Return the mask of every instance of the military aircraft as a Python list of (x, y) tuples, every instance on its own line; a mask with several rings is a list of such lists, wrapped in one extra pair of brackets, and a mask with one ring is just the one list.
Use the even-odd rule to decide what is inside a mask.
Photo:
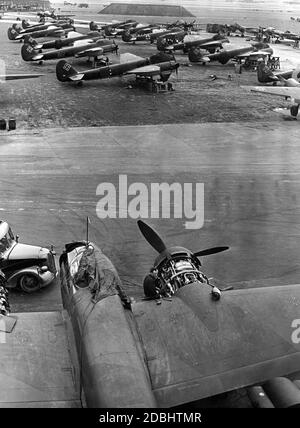
[(190, 36), (185, 36), (182, 42), (177, 44), (172, 45), (164, 44), (160, 38), (158, 40), (157, 46), (159, 50), (172, 51), (181, 50), (185, 53), (188, 53), (190, 49), (201, 47), (201, 49), (208, 50), (209, 53), (214, 53), (218, 47), (222, 49), (223, 43), (229, 43), (229, 40), (219, 35), (214, 35), (213, 37), (202, 39), (197, 36), (192, 36), (188, 35)]
[[(64, 311), (36, 313), (19, 313), (1, 317), (0, 332), (5, 332), (5, 339), (0, 348), (0, 379), (6, 388), (0, 388), (0, 407), (36, 406), (43, 407), (79, 407), (83, 405), (96, 408), (154, 408), (173, 407), (252, 385), (272, 384), (273, 389), (285, 396), (285, 407), (299, 405), (299, 389), (288, 390), (273, 378), (292, 375), (300, 370), (300, 350), (295, 321), (299, 317), (300, 285), (290, 285), (220, 291), (215, 290), (201, 270), (200, 257), (223, 251), (228, 247), (220, 247), (194, 252), (182, 247), (167, 247), (155, 230), (143, 221), (138, 221), (139, 230), (158, 254), (154, 264), (162, 282), (171, 293), (171, 297), (131, 300), (123, 291), (121, 279), (112, 263), (94, 243), (86, 241), (68, 243), (59, 259), (61, 292)], [(27, 339), (19, 344), (19, 337)]]
[(264, 94), (268, 94), (283, 97), (287, 100), (289, 100), (293, 103), (290, 107), (290, 113), (292, 118), (296, 119), (298, 114), (300, 102), (300, 87), (278, 87), (258, 86), (256, 87), (254, 86), (243, 87), (253, 92), (259, 92)]
[(296, 86), (300, 86), (299, 80), (300, 76), (300, 70), (298, 69), (288, 71), (280, 72), (274, 72), (264, 63), (266, 62), (262, 60), (258, 62), (257, 71), (257, 77), (259, 82), (264, 84), (271, 83), (275, 86), (279, 83), (283, 86), (290, 86), (294, 87)]
[(78, 71), (64, 60), (59, 61), (56, 66), (56, 75), (58, 80), (62, 82), (73, 82), (82, 84), (82, 81), (86, 80), (101, 79), (125, 75), (135, 75), (137, 78), (150, 80), (155, 87), (155, 78), (159, 78), (164, 82), (168, 80), (172, 72), (178, 69), (179, 65), (175, 60), (173, 55), (159, 53), (146, 58), (141, 57), (128, 53), (120, 55), (120, 63), (93, 69), (82, 71)]
[(138, 41), (143, 41), (148, 40), (150, 39), (150, 35), (153, 34), (154, 30), (159, 30), (159, 26), (152, 24), (141, 27), (137, 28), (137, 27), (127, 30), (122, 34), (122, 40), (127, 43), (131, 42), (134, 44)]
[(138, 24), (138, 22), (133, 20), (129, 20), (118, 23), (115, 23), (102, 26), (100, 30), (104, 30), (105, 35), (110, 37), (121, 36), (126, 30), (127, 32), (129, 28), (136, 27)]
[(89, 41), (87, 40), (95, 41), (102, 38), (103, 39), (99, 32), (95, 31), (93, 32), (89, 32), (86, 34), (82, 34), (75, 31), (69, 31), (66, 38), (61, 38), (53, 40), (41, 42), (38, 42), (30, 35), (24, 38), (24, 43), (28, 43), (36, 49), (50, 49), (54, 48), (56, 49), (60, 49), (67, 46), (73, 45), (77, 42), (82, 40)]
[(221, 64), (225, 64), (231, 59), (245, 56), (245, 54), (254, 53), (259, 55), (260, 53), (265, 54), (266, 52), (271, 53), (272, 49), (268, 47), (262, 48), (260, 43), (256, 44), (248, 46), (225, 50), (225, 49), (219, 52), (212, 54), (203, 54), (200, 48), (197, 47), (189, 50), (188, 55), (190, 62), (196, 62), (204, 64), (215, 61), (219, 61)]
[(118, 46), (115, 42), (111, 43), (104, 39), (99, 40), (97, 38), (95, 41), (83, 40), (78, 41), (73, 44), (73, 46), (60, 49), (56, 49), (51, 51), (41, 52), (33, 47), (31, 44), (24, 43), (21, 49), (21, 54), (24, 61), (30, 61), (42, 63), (47, 60), (58, 59), (70, 57), (88, 57), (88, 59), (93, 58), (95, 62), (98, 58), (104, 54), (118, 51)]
[(179, 30), (181, 31), (174, 31), (170, 33), (164, 35), (160, 35), (157, 39), (157, 49), (161, 51), (167, 50), (168, 45), (170, 45), (179, 44), (184, 38), (187, 34), (187, 32), (183, 30)]
[(30, 34), (33, 38), (49, 37), (53, 36), (55, 37), (59, 37), (65, 34), (69, 31), (74, 31), (74, 26), (71, 24), (67, 23), (63, 23), (61, 24), (57, 24), (47, 25), (45, 29), (35, 30), (37, 31), (28, 31), (24, 30), (19, 32), (16, 28), (9, 28), (8, 31), (8, 38), (11, 40), (18, 40), (20, 41)]
[(160, 37), (164, 37), (169, 35), (170, 34), (181, 32), (183, 30), (179, 27), (173, 27), (169, 29), (165, 29), (155, 30), (150, 34), (149, 39), (150, 43), (152, 44)]

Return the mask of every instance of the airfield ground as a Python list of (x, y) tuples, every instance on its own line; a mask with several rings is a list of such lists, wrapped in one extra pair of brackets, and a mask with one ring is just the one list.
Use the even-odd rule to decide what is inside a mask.
[[(22, 60), (20, 53), (22, 43), (9, 41), (6, 32), (9, 24), (0, 23), (0, 57), (5, 63), (7, 72), (44, 73), (44, 76), (37, 80), (10, 82), (1, 85), (0, 118), (16, 117), (18, 129), (37, 129), (47, 127), (136, 125), (179, 123), (228, 122), (252, 121), (259, 122), (278, 120), (278, 115), (273, 111), (274, 107), (282, 107), (287, 105), (283, 100), (257, 94), (249, 93), (240, 86), (257, 84), (256, 72), (245, 72), (240, 75), (235, 73), (233, 64), (222, 65), (218, 63), (205, 66), (197, 65), (190, 66), (188, 59), (185, 55), (175, 54), (181, 66), (177, 77), (173, 75), (171, 80), (174, 84), (175, 92), (155, 94), (138, 88), (127, 89), (133, 78), (116, 78), (108, 80), (85, 82), (84, 86), (80, 88), (57, 81), (55, 71), (56, 60), (46, 62), (41, 66), (36, 63), (27, 63)], [(147, 57), (157, 52), (156, 46), (148, 43), (126, 44), (118, 39), (120, 54), (128, 52)], [(282, 68), (289, 68), (295, 64), (300, 53), (290, 47), (273, 45), (276, 52), (282, 59)], [(83, 59), (70, 59), (71, 63), (80, 70), (91, 67)], [(230, 40), (236, 45), (242, 45), (246, 43), (241, 37), (234, 37)], [(119, 62), (119, 57), (114, 54), (110, 56), (113, 62)], [(211, 81), (210, 75), (216, 75), (219, 79)], [(228, 75), (232, 75), (232, 80), (228, 80)]]

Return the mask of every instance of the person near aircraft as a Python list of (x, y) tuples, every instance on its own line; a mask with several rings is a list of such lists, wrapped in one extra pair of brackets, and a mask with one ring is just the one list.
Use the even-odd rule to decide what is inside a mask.
[(144, 293), (147, 298), (152, 298), (152, 299), (161, 297), (160, 296), (160, 282), (158, 276), (158, 271), (156, 268), (152, 267), (149, 274), (148, 273), (144, 279), (143, 284)]

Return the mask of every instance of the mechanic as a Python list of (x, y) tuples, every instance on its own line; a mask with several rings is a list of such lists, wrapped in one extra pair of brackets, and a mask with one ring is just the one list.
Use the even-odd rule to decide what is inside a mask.
[(158, 271), (156, 268), (152, 267), (149, 274), (144, 278), (143, 286), (144, 290), (144, 293), (146, 297), (155, 299), (160, 297), (160, 282), (158, 276)]

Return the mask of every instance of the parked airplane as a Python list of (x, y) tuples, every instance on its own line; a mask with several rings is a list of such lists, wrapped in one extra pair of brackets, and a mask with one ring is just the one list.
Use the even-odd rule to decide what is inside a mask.
[(48, 26), (44, 29), (34, 31), (30, 32), (23, 31), (19, 32), (16, 28), (9, 28), (8, 31), (8, 38), (11, 40), (20, 40), (20, 41), (30, 34), (33, 38), (49, 37), (53, 36), (55, 37), (59, 37), (64, 34), (65, 34), (70, 31), (74, 31), (74, 26), (68, 23), (63, 23), (65, 24), (53, 24)]
[(300, 76), (300, 70), (298, 69), (282, 72), (274, 72), (267, 66), (263, 60), (258, 62), (257, 71), (257, 78), (260, 83), (272, 83), (274, 87), (277, 83), (281, 83), (282, 86), (290, 86), (294, 87), (296, 86), (300, 86), (299, 80)]
[[(271, 52), (270, 47), (262, 49), (260, 48), (261, 44), (260, 44), (255, 44), (243, 47), (226, 50), (225, 49), (217, 53), (211, 54), (203, 54), (199, 48), (194, 48), (189, 50), (188, 55), (190, 62), (199, 62), (204, 64), (210, 62), (214, 61), (218, 61), (222, 64), (225, 64), (231, 59), (256, 51), (255, 54), (259, 53), (258, 48), (262, 53)], [(265, 50), (268, 49), (268, 51)]]
[(172, 45), (164, 45), (161, 39), (158, 39), (157, 46), (159, 50), (172, 51), (179, 50), (183, 50), (184, 53), (188, 53), (190, 49), (197, 47), (201, 47), (201, 49), (209, 50), (209, 53), (214, 53), (217, 48), (222, 48), (223, 43), (229, 43), (229, 40), (219, 35), (214, 35), (213, 37), (205, 38), (199, 38), (199, 36), (186, 35), (181, 43), (179, 43)]
[(99, 32), (96, 31), (87, 33), (88, 34), (82, 34), (75, 31), (70, 31), (65, 38), (61, 38), (53, 40), (41, 42), (38, 42), (30, 35), (24, 38), (24, 43), (27, 43), (34, 47), (36, 50), (45, 49), (50, 49), (54, 48), (56, 49), (60, 49), (67, 46), (72, 45), (74, 46), (78, 41), (85, 40), (86, 43), (88, 43), (88, 40), (95, 41), (99, 39), (103, 39)]
[[(252, 385), (259, 385), (271, 379), (273, 392), (284, 397), (285, 407), (300, 406), (299, 389), (293, 382), (274, 385), (274, 377), (291, 376), (300, 370), (300, 349), (298, 327), (300, 296), (300, 285), (287, 285), (216, 292), (203, 272), (199, 258), (227, 249), (222, 247), (194, 252), (182, 247), (168, 247), (153, 228), (139, 220), (138, 225), (144, 237), (158, 253), (153, 265), (163, 286), (168, 290), (172, 286), (171, 298), (151, 299), (130, 300), (124, 292), (120, 278), (112, 263), (95, 244), (83, 241), (68, 243), (59, 259), (61, 292), (64, 311), (36, 313), (32, 312), (12, 314), (1, 319), (0, 330), (6, 334), (0, 349), (0, 378), (5, 379), (5, 388), (0, 388), (0, 407), (52, 407), (57, 405), (61, 407), (126, 408), (169, 408)], [(16, 352), (16, 344), (21, 336), (26, 338)], [(55, 346), (50, 346), (55, 338)]]
[(150, 35), (153, 34), (154, 30), (159, 30), (159, 27), (151, 24), (138, 29), (134, 28), (130, 30), (126, 30), (122, 35), (122, 40), (127, 43), (132, 42), (133, 44), (138, 41), (143, 41), (148, 40), (150, 39)]
[(41, 65), (43, 61), (49, 60), (65, 58), (70, 57), (83, 57), (94, 58), (95, 60), (102, 55), (106, 53), (115, 52), (117, 53), (118, 49), (118, 45), (116, 45), (114, 41), (111, 43), (104, 39), (92, 41), (84, 40), (77, 41), (73, 46), (60, 49), (56, 49), (51, 51), (41, 52), (33, 47), (31, 44), (24, 43), (21, 49), (21, 54), (24, 61), (38, 61)]
[(115, 64), (108, 66), (82, 71), (76, 71), (72, 66), (72, 65), (63, 60), (57, 63), (56, 70), (57, 79), (62, 82), (72, 82), (81, 83), (85, 80), (100, 79), (108, 78), (125, 75), (134, 75), (138, 78), (148, 79), (153, 82), (155, 78), (159, 78), (163, 81), (167, 81), (173, 71), (177, 71), (179, 65), (175, 60), (173, 55), (159, 53), (146, 58), (144, 58), (128, 53), (120, 55), (120, 64)]
[(180, 32), (183, 30), (179, 27), (174, 27), (170, 29), (165, 29), (155, 30), (150, 34), (149, 39), (150, 43), (152, 44), (160, 37), (167, 36), (174, 33)]
[(296, 119), (298, 114), (300, 102), (300, 87), (277, 87), (259, 86), (255, 87), (253, 86), (245, 87), (245, 88), (249, 89), (253, 92), (257, 92), (265, 94), (275, 95), (278, 96), (283, 97), (287, 100), (289, 100), (293, 103), (290, 107), (290, 113), (293, 118)]

